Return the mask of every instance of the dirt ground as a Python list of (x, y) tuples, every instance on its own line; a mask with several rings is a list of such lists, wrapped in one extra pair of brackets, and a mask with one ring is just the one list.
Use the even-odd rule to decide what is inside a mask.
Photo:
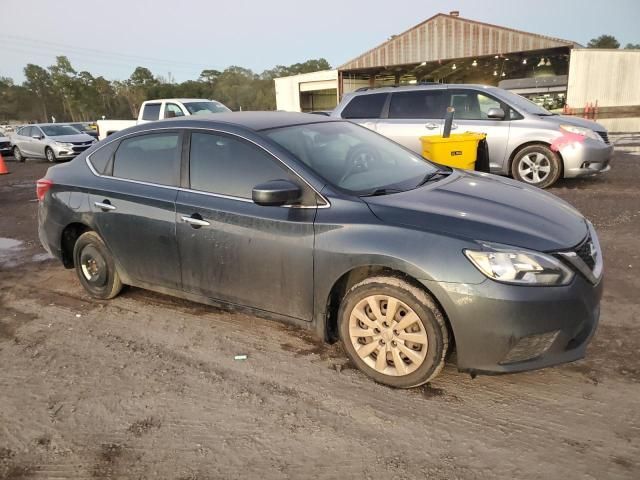
[[(471, 378), (450, 365), (431, 385), (408, 391), (395, 390), (376, 384), (351, 367), (338, 346), (322, 346), (306, 333), (267, 320), (219, 310), (132, 288), (110, 302), (93, 301), (83, 291), (74, 274), (47, 257), (36, 238), (34, 181), (44, 175), (48, 165), (40, 161), (6, 162), (12, 172), (0, 179), (0, 479), (115, 478), (150, 479), (411, 478), (448, 479), (500, 478), (511, 479), (640, 479), (640, 224), (640, 155), (617, 152), (611, 172), (598, 178), (562, 182), (550, 191), (571, 202), (595, 223), (605, 252), (606, 284), (600, 327), (584, 360), (560, 367), (515, 375)], [(248, 354), (246, 361), (233, 360), (236, 354)]]

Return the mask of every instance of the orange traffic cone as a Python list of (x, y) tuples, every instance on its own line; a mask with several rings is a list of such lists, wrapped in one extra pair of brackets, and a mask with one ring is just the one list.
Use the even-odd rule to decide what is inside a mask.
[(0, 175), (6, 174), (10, 173), (5, 163), (1, 153), (0, 154)]

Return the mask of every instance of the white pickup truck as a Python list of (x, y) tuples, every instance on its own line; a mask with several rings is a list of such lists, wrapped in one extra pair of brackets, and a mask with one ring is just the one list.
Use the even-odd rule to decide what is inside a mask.
[(140, 124), (157, 120), (185, 116), (227, 112), (232, 111), (221, 103), (214, 100), (202, 99), (157, 99), (143, 102), (139, 114), (138, 120), (97, 120), (99, 139), (101, 140), (118, 131)]

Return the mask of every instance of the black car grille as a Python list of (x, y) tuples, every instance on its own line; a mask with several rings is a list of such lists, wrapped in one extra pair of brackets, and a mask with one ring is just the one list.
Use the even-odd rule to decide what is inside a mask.
[(94, 142), (72, 142), (73, 144), (73, 150), (75, 153), (79, 153), (84, 151), (88, 149), (92, 144)]
[(593, 270), (595, 266), (595, 261), (591, 254), (592, 244), (590, 235), (578, 248), (576, 248), (575, 252), (589, 268), (591, 270)]
[(608, 133), (605, 131), (597, 131), (597, 132), (604, 141), (606, 144), (610, 144), (610, 139), (609, 141)]
[(10, 142), (0, 142), (0, 149), (9, 149), (11, 146)]

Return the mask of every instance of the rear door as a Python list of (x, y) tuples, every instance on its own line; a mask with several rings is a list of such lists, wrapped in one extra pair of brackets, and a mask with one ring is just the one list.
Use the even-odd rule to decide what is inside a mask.
[[(186, 291), (229, 302), (308, 321), (312, 320), (313, 300), (313, 269), (314, 221), (316, 210), (316, 194), (309, 186), (271, 154), (246, 139), (229, 133), (196, 131), (191, 133), (188, 171), (183, 174), (184, 189), (178, 193), (176, 219), (178, 243), (181, 258), (183, 287)], [(251, 201), (251, 190), (258, 184), (277, 179), (287, 179), (299, 185), (304, 191), (300, 208), (289, 206), (260, 206)]]
[(352, 121), (375, 131), (377, 128), (377, 123), (382, 113), (387, 101), (389, 93), (368, 93), (354, 96), (350, 102), (346, 106), (341, 113), (341, 117)]
[(99, 232), (116, 259), (120, 267), (135, 284), (164, 287), (179, 290), (181, 282), (175, 231), (175, 201), (178, 190), (182, 141), (182, 132), (164, 129), (159, 133), (149, 133), (130, 136), (118, 141), (117, 145), (109, 144), (91, 155), (90, 160), (98, 172), (102, 174), (96, 188), (90, 191), (90, 204), (95, 217)]
[[(448, 99), (447, 104), (455, 109), (452, 133), (460, 133), (469, 131), (487, 134), (487, 143), (489, 148), (490, 168), (492, 172), (499, 173), (504, 171), (503, 167), (507, 159), (505, 158), (511, 123), (509, 119), (510, 110), (509, 106), (486, 92), (477, 90), (461, 89), (448, 89)], [(502, 108), (505, 113), (505, 118), (501, 120), (489, 119), (487, 113), (490, 108)]]
[(419, 89), (392, 93), (386, 114), (378, 122), (377, 132), (397, 142), (421, 155), (422, 149), (420, 137), (428, 135), (438, 135), (442, 133), (443, 121), (445, 113), (445, 88)]
[(28, 126), (20, 129), (16, 139), (14, 141), (19, 148), (23, 156), (29, 156), (34, 154), (32, 143), (32, 130), (35, 135), (35, 127)]

